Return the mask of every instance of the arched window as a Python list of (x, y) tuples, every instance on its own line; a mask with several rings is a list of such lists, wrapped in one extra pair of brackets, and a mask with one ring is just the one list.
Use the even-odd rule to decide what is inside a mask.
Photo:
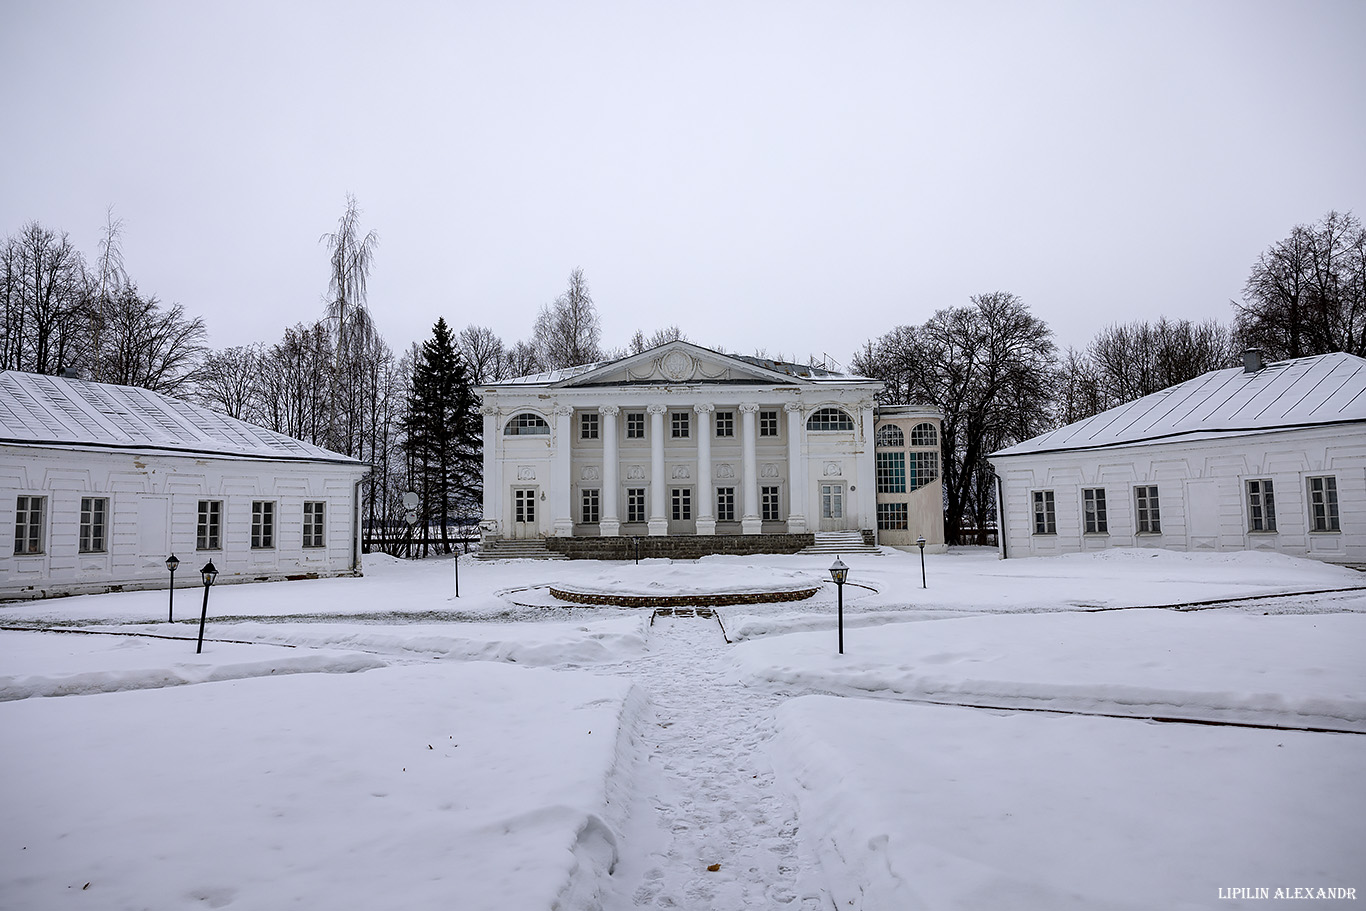
[(903, 431), (896, 424), (886, 424), (878, 429), (876, 436), (876, 446), (880, 448), (889, 447), (901, 447), (905, 445), (905, 439)]
[(852, 418), (841, 409), (833, 407), (825, 407), (814, 412), (808, 420), (806, 428), (810, 431), (852, 431), (854, 427)]
[(912, 428), (911, 435), (911, 446), (938, 446), (936, 427), (932, 424), (927, 422), (918, 424)]
[(547, 435), (551, 432), (548, 424), (543, 418), (533, 413), (525, 412), (517, 415), (508, 422), (504, 431), (505, 436), (530, 435), (540, 434)]

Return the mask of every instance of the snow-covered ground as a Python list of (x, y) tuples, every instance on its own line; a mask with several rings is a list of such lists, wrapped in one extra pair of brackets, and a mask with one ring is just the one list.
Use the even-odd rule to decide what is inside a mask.
[[(178, 589), (172, 624), (165, 590), (0, 605), (0, 900), (0, 908), (127, 907), (582, 909), (1223, 908), (1267, 906), (1233, 889), (1352, 888), (1366, 902), (1366, 661), (1366, 575), (1268, 554), (1186, 555), (1144, 550), (1001, 562), (986, 550), (926, 556), (928, 587), (921, 587), (919, 554), (846, 555), (845, 655), (835, 654), (835, 594), (824, 557), (730, 557), (631, 564), (460, 561), (460, 599), (453, 598), (454, 561), (367, 558), (365, 578), (214, 587), (203, 655), (193, 652), (203, 589)], [(810, 601), (718, 609), (718, 620), (561, 605), (547, 593), (552, 583), (606, 590), (743, 591), (810, 579), (823, 585)]]

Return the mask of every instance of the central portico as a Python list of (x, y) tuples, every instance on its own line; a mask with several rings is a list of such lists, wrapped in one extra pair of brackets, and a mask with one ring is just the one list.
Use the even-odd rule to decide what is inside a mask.
[(794, 364), (728, 355), (679, 340), (624, 359), (510, 380), (480, 388), (484, 421), (484, 535), (486, 539), (623, 537), (799, 535), (809, 532), (874, 529), (878, 521), (873, 449), (877, 381)]

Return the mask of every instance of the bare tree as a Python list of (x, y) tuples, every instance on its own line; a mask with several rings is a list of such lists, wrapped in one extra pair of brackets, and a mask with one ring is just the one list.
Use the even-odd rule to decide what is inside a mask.
[(641, 330), (637, 330), (628, 344), (626, 353), (632, 355), (678, 340), (688, 341), (687, 337), (677, 325), (672, 325), (656, 331), (648, 337)]
[(602, 359), (601, 332), (598, 315), (587, 283), (581, 268), (575, 268), (570, 275), (567, 288), (554, 302), (542, 308), (536, 320), (532, 342), (543, 368), (549, 370), (594, 363)]
[(86, 276), (84, 259), (71, 243), (67, 234), (48, 229), (35, 221), (26, 225), (18, 235), (7, 240), (3, 259), (5, 279), (3, 340), (4, 368), (56, 374), (61, 368), (84, 360), (88, 355), (88, 338), (82, 324), (83, 305), (86, 297)]
[(472, 383), (476, 386), (494, 382), (507, 378), (507, 360), (502, 340), (487, 327), (471, 324), (461, 331), (456, 341), (457, 350), (469, 370)]
[(223, 412), (231, 417), (254, 423), (261, 423), (261, 377), (264, 370), (265, 352), (264, 344), (257, 343), (207, 353), (196, 376), (195, 398), (204, 405)]
[(112, 205), (106, 208), (106, 221), (99, 244), (99, 253), (93, 278), (95, 285), (90, 303), (90, 331), (92, 347), (97, 354), (91, 361), (91, 378), (96, 381), (104, 381), (102, 371), (104, 358), (98, 354), (103, 348), (105, 323), (112, 303), (130, 283), (124, 264), (121, 237), (124, 225), (123, 220), (114, 218)]
[(330, 269), (326, 316), (332, 331), (333, 364), (330, 373), (334, 393), (339, 404), (327, 442), (332, 448), (352, 456), (358, 455), (363, 444), (360, 439), (365, 419), (364, 411), (363, 362), (376, 344), (377, 336), (367, 305), (367, 283), (379, 237), (373, 230), (362, 235), (359, 207), (354, 196), (347, 193), (345, 212), (339, 221), (337, 231), (322, 235), (321, 241), (328, 245), (330, 253)]
[(141, 297), (135, 284), (127, 283), (105, 304), (103, 340), (92, 361), (92, 371), (105, 382), (141, 387), (169, 394), (177, 393), (187, 384), (204, 350), (205, 327), (202, 318), (188, 318), (179, 303), (164, 310), (155, 297)]
[(1234, 359), (1234, 344), (1231, 330), (1214, 320), (1197, 323), (1187, 320), (1169, 320), (1163, 317), (1155, 323), (1139, 322), (1111, 325), (1100, 332), (1088, 346), (1085, 357), (1097, 384), (1098, 410), (1104, 410), (1181, 383), (1210, 371), (1230, 366)]

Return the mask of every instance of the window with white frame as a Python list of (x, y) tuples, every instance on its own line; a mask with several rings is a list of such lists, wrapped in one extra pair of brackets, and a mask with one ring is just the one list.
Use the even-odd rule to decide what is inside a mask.
[(325, 546), (325, 501), (305, 501), (303, 505), (303, 548), (320, 548)]
[(594, 412), (585, 412), (580, 414), (581, 434), (581, 439), (588, 440), (594, 440), (599, 439), (599, 414)]
[(1055, 495), (1053, 490), (1037, 490), (1032, 492), (1034, 531), (1034, 535), (1056, 535)]
[(222, 501), (202, 500), (198, 502), (196, 542), (196, 550), (221, 550), (222, 515)]
[(780, 486), (764, 486), (760, 488), (761, 500), (761, 521), (779, 521), (781, 517), (780, 510)]
[(682, 439), (690, 437), (690, 414), (687, 412), (671, 412), (671, 437), (675, 439)]
[(626, 492), (627, 510), (627, 522), (645, 522), (647, 518), (646, 507), (646, 488), (628, 488)]
[(906, 453), (898, 451), (888, 451), (886, 452), (877, 452), (875, 458), (876, 482), (876, 493), (906, 493)]
[(908, 530), (908, 505), (904, 503), (880, 503), (876, 506), (878, 526), (879, 530)]
[(107, 549), (108, 509), (108, 498), (82, 497), (80, 506), (79, 553), (105, 553)]
[(15, 538), (14, 549), (15, 555), (40, 554), (44, 552), (44, 517), (46, 502), (46, 496), (19, 495), (16, 500)]
[(758, 420), (758, 435), (761, 437), (778, 437), (780, 432), (779, 428), (778, 411), (774, 410), (760, 410)]
[(268, 549), (274, 547), (275, 513), (275, 503), (271, 501), (252, 501), (251, 547), (255, 549)]
[(834, 407), (825, 407), (818, 410), (811, 415), (807, 422), (807, 430), (812, 431), (851, 431), (855, 428), (853, 421), (849, 414), (841, 409)]
[(1082, 491), (1083, 503), (1083, 526), (1085, 534), (1108, 534), (1107, 508), (1104, 488), (1089, 488)]
[(731, 522), (735, 520), (735, 487), (718, 487), (716, 491), (717, 500), (716, 513), (717, 521)]
[(506, 424), (504, 432), (505, 436), (524, 435), (547, 435), (551, 432), (548, 424), (541, 416), (528, 412), (523, 412), (514, 417)]
[(911, 446), (938, 447), (936, 427), (931, 423), (923, 422), (913, 427), (911, 433)]
[(626, 439), (644, 439), (646, 435), (645, 430), (645, 412), (627, 412), (625, 421), (626, 435)]
[(1335, 476), (1307, 477), (1308, 498), (1311, 524), (1310, 529), (1316, 532), (1340, 532), (1340, 524), (1336, 480)]
[(734, 437), (734, 411), (717, 411), (715, 415), (715, 436), (719, 438), (729, 438)]
[(1248, 511), (1249, 531), (1258, 532), (1274, 532), (1276, 528), (1276, 521), (1273, 483), (1272, 479), (1251, 479), (1246, 482), (1248, 502)]
[(581, 491), (582, 507), (582, 522), (587, 524), (598, 523), (600, 519), (600, 494), (599, 489), (585, 489)]
[(937, 451), (913, 451), (908, 454), (909, 460), (909, 490), (914, 491), (937, 479), (939, 475), (939, 455)]
[(691, 488), (683, 487), (671, 488), (672, 519), (676, 521), (684, 521), (691, 520)]
[(879, 428), (876, 434), (876, 446), (880, 448), (903, 447), (905, 443), (905, 435), (901, 428), (894, 424), (886, 424)]
[(1135, 521), (1136, 532), (1142, 534), (1157, 534), (1161, 532), (1159, 500), (1157, 485), (1145, 485), (1134, 488), (1135, 493), (1136, 523)]

